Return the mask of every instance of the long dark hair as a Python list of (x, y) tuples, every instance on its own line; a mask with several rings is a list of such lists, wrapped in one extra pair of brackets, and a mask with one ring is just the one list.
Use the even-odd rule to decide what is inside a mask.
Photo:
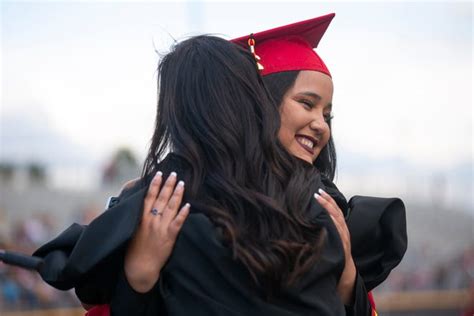
[[(299, 73), (299, 71), (285, 71), (264, 76), (263, 80), (273, 100), (276, 104), (281, 105), (283, 98), (286, 93), (294, 84)], [(335, 176), (337, 164), (337, 160), (335, 146), (333, 137), (331, 132), (331, 135), (327, 145), (322, 150), (313, 164), (321, 173), (330, 180), (333, 181)], [(331, 130), (331, 123), (329, 120), (329, 126)]]
[(201, 201), (205, 205), (210, 218), (223, 233), (225, 240), (232, 249), (234, 257), (245, 265), (254, 281), (272, 294), (283, 288), (291, 286), (313, 267), (317, 260), (326, 232), (311, 221), (310, 207), (313, 191), (321, 180), (317, 169), (295, 158), (286, 151), (277, 138), (280, 122), (278, 107), (271, 99), (256, 68), (252, 55), (242, 48), (225, 40), (211, 36), (197, 36), (176, 44), (159, 64), (159, 89), (156, 125), (148, 155), (144, 164), (143, 175), (147, 176), (156, 173), (158, 164), (169, 150), (184, 159), (191, 169), (191, 181), (186, 184), (186, 194)]

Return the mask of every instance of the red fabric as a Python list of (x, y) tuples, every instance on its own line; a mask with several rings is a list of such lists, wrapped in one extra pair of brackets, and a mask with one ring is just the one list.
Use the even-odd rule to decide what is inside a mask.
[[(252, 35), (255, 41), (255, 52), (260, 58), (259, 62), (265, 68), (260, 72), (263, 75), (285, 71), (298, 70), (315, 70), (326, 74), (330, 76), (330, 72), (320, 57), (313, 49), (317, 47), (322, 37), (335, 15), (336, 14), (332, 13), (327, 15), (260, 32)], [(232, 42), (247, 48), (250, 35), (237, 38), (232, 40)]]
[(110, 308), (108, 304), (106, 305), (98, 305), (92, 308), (86, 312), (85, 316), (110, 316)]
[(368, 292), (368, 297), (370, 304), (372, 308), (372, 316), (377, 316), (376, 310), (376, 306), (373, 296), (372, 292)]

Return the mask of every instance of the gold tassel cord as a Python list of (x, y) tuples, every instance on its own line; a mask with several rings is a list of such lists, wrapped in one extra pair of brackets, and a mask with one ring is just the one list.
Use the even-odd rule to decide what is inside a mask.
[(251, 34), (249, 39), (248, 40), (248, 44), (251, 52), (255, 59), (258, 70), (263, 70), (264, 68), (264, 67), (260, 62), (261, 58), (256, 54), (255, 49), (255, 39), (253, 38), (253, 34)]

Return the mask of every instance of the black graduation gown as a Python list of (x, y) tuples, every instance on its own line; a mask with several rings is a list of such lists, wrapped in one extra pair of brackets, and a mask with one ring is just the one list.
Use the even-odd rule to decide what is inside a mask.
[[(214, 227), (206, 216), (205, 206), (200, 205), (198, 201), (191, 201), (185, 197), (183, 201), (192, 202), (192, 210), (181, 231), (170, 259), (160, 274), (160, 280), (149, 293), (139, 294), (132, 290), (123, 276), (123, 258), (126, 247), (140, 221), (143, 201), (147, 188), (147, 180), (121, 194), (119, 203), (102, 214), (88, 226), (74, 224), (59, 236), (36, 251), (33, 255), (44, 258), (44, 263), (39, 271), (44, 280), (56, 288), (66, 290), (74, 287), (81, 301), (92, 304), (111, 303), (112, 315), (157, 315), (166, 313), (170, 315), (291, 315), (342, 315), (346, 312), (336, 293), (336, 285), (344, 267), (342, 244), (336, 229), (327, 213), (316, 202), (311, 205), (315, 221), (327, 229), (328, 234), (319, 262), (296, 287), (284, 293), (276, 301), (268, 302), (252, 284), (245, 268), (231, 258), (230, 250), (222, 246)], [(354, 305), (346, 311), (353, 315), (371, 315), (365, 285), (374, 286), (385, 279), (389, 272), (400, 260), (406, 248), (406, 230), (389, 226), (389, 230), (402, 232), (394, 253), (399, 255), (398, 259), (385, 260), (384, 242), (360, 256), (362, 265), (358, 265), (358, 257), (354, 256), (359, 272), (356, 282)], [(374, 204), (361, 204), (372, 207), (368, 212), (369, 216), (374, 217), (371, 213), (383, 214), (389, 209), (403, 219), (396, 222), (404, 227), (404, 205), (396, 199), (382, 199)], [(186, 169), (180, 159), (174, 155), (169, 155), (161, 164), (160, 168), (165, 176), (172, 171), (178, 171), (178, 177), (186, 175)], [(336, 198), (340, 207), (345, 201), (335, 187), (320, 185)], [(344, 211), (351, 210), (349, 220), (359, 212), (357, 200), (351, 200)], [(355, 235), (365, 237), (363, 227)], [(380, 204), (382, 200), (387, 208), (380, 212)], [(375, 226), (381, 226), (374, 219)]]

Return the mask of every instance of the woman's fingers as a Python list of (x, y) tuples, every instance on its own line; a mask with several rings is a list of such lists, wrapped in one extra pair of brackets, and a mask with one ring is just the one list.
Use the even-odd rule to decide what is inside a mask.
[(190, 208), (190, 204), (186, 203), (181, 209), (177, 215), (171, 222), (169, 227), (169, 231), (172, 236), (173, 236), (175, 240), (177, 236), (186, 219), (189, 214)]
[[(157, 228), (161, 227), (167, 229), (176, 218), (178, 213), (178, 210), (183, 198), (185, 185), (183, 181), (179, 181), (176, 185), (177, 178), (177, 174), (172, 171), (163, 186), (155, 195), (155, 201), (149, 211), (152, 218), (160, 215), (160, 220), (155, 220), (151, 223)], [(172, 224), (180, 229), (181, 225), (174, 224)], [(184, 210), (185, 214), (190, 211), (188, 206), (188, 210)], [(184, 205), (180, 212), (186, 208)], [(185, 215), (183, 218), (179, 218), (183, 220), (184, 224)], [(181, 222), (178, 219), (178, 224)]]
[(328, 212), (330, 216), (337, 218), (337, 211), (331, 203), (327, 197), (320, 195), (317, 193), (315, 193), (314, 196), (321, 206), (323, 206)]
[(319, 204), (325, 208), (328, 212), (337, 229), (342, 240), (346, 251), (350, 251), (350, 237), (348, 229), (342, 212), (332, 197), (321, 189), (319, 191), (322, 195), (315, 193), (315, 197)]
[(175, 188), (177, 177), (177, 176), (176, 172), (171, 172), (163, 186), (160, 191), (158, 197), (154, 203), (152, 208), (156, 208), (159, 212), (164, 212), (166, 207)]
[(163, 211), (163, 219), (164, 223), (168, 224), (169, 223), (175, 218), (177, 213), (178, 213), (178, 209), (181, 204), (183, 195), (184, 193), (184, 183), (183, 181), (179, 181), (174, 190), (172, 195)]
[(149, 187), (144, 203), (144, 212), (150, 212), (151, 209), (153, 205), (157, 198), (158, 194), (159, 193), (162, 180), (162, 172), (158, 171), (152, 180), (149, 186)]
[(320, 189), (318, 191), (320, 195), (321, 196), (323, 197), (325, 201), (327, 201), (332, 208), (331, 210), (334, 211), (338, 211), (337, 214), (338, 215), (342, 215), (342, 213), (339, 208), (339, 207), (333, 198), (327, 193), (324, 190)]

